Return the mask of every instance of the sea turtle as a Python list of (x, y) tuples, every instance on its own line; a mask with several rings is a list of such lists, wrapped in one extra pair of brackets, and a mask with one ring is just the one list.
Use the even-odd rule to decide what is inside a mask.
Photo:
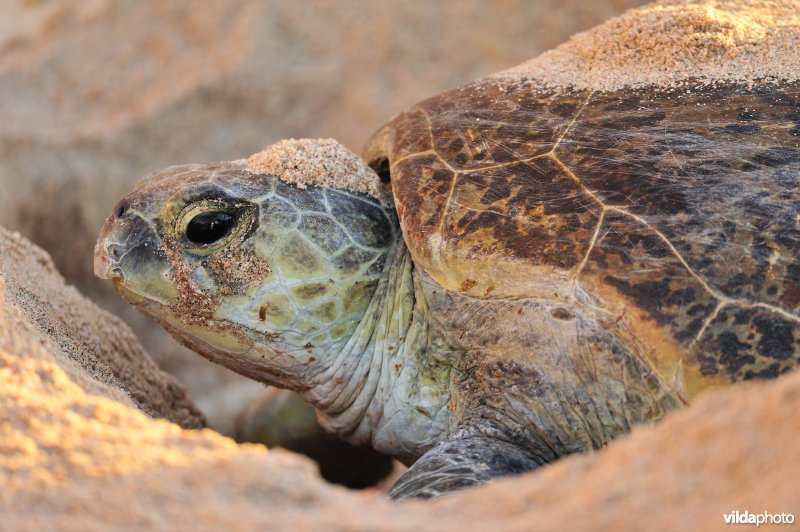
[(393, 498), (427, 497), (504, 475), (532, 470), (569, 453), (597, 449), (636, 424), (653, 421), (691, 401), (703, 389), (749, 379), (775, 377), (798, 365), (800, 328), (800, 83), (787, 81), (700, 82), (599, 91), (577, 87), (553, 87), (501, 77), (478, 81), (422, 102), (393, 119), (368, 141), (362, 157), (392, 189), (388, 199), (357, 157), (331, 142), (287, 141), (250, 160), (173, 167), (153, 173), (119, 204), (107, 221), (96, 247), (96, 273), (113, 281), (124, 296), (194, 350), (253, 379), (295, 390), (316, 407), (322, 425), (354, 443), (367, 443), (411, 465), (389, 493)]

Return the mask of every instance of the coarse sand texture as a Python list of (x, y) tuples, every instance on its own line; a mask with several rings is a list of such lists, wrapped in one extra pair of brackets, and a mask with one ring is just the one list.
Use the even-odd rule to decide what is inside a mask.
[(280, 141), (249, 157), (246, 161), (248, 172), (274, 175), (284, 181), (304, 189), (306, 185), (313, 185), (353, 191), (369, 195), (385, 204), (388, 200), (388, 195), (378, 176), (355, 154), (333, 139), (291, 139)]
[(560, 46), (518, 66), (493, 76), (507, 81), (529, 81), (549, 87), (569, 87), (609, 91), (651, 85), (669, 87), (686, 80), (697, 80), (708, 83), (731, 81), (740, 82), (794, 80), (800, 75), (800, 1), (739, 0), (720, 0), (711, 2), (669, 1), (633, 9), (590, 30), (576, 35)]

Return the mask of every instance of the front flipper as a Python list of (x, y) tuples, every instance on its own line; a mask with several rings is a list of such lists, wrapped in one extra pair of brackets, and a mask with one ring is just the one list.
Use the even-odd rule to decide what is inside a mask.
[(411, 497), (428, 498), (451, 491), (482, 483), (499, 476), (517, 474), (535, 469), (541, 465), (527, 455), (516, 445), (478, 433), (459, 436), (453, 436), (443, 441), (419, 458), (398, 480), (389, 492), (389, 497), (395, 501)]

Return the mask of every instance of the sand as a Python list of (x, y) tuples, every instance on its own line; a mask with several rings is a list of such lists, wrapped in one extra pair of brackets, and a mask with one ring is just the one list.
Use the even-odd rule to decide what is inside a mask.
[(575, 35), (562, 45), (514, 68), (496, 74), (493, 78), (514, 81), (527, 80), (550, 87), (569, 87), (609, 91), (638, 86), (674, 86), (691, 79), (706, 83), (725, 81), (741, 82), (795, 80), (800, 76), (800, 2), (788, 0), (713, 0), (708, 2), (684, 1), (666, 1), (631, 10), (589, 30)]
[(376, 173), (371, 169), (354, 153), (333, 139), (291, 139), (280, 141), (247, 158), (247, 170), (253, 173), (274, 175), (286, 182), (304, 189), (307, 184), (357, 192), (371, 196), (384, 204), (388, 204), (388, 194)]
[[(0, 228), (0, 350), (23, 355), (24, 364), (19, 371), (30, 369), (46, 384), (60, 382), (56, 377), (44, 377), (55, 372), (55, 367), (60, 367), (66, 377), (88, 392), (102, 396), (121, 404), (134, 406), (153, 417), (165, 418), (184, 427), (203, 427), (204, 419), (175, 379), (161, 371), (145, 352), (131, 331), (117, 318), (102, 310), (83, 297), (72, 287), (66, 285), (47, 254), (16, 233)], [(13, 403), (0, 406), (0, 412), (8, 416)], [(8, 400), (11, 388), (0, 384), (5, 393), (0, 401)], [(48, 408), (55, 408), (55, 395)], [(7, 365), (0, 359), (0, 369)]]
[[(45, 253), (16, 235), (0, 231), (0, 349), (0, 512), (3, 530), (100, 530), (136, 528), (150, 530), (428, 530), (529, 530), (533, 522), (538, 530), (629, 529), (675, 530), (723, 528), (723, 515), (734, 510), (771, 513), (796, 512), (800, 502), (796, 476), (800, 462), (800, 371), (774, 381), (741, 385), (702, 396), (693, 405), (654, 426), (640, 426), (599, 452), (568, 457), (535, 473), (498, 480), (482, 487), (432, 501), (391, 504), (376, 490), (350, 491), (323, 483), (307, 459), (253, 445), (238, 445), (210, 430), (186, 430), (173, 423), (145, 415), (128, 390), (132, 383), (144, 388), (151, 373), (143, 373), (134, 340), (121, 323), (106, 316), (64, 283)], [(120, 368), (112, 377), (96, 371), (85, 351), (112, 338), (118, 338), (115, 348), (95, 361)], [(66, 318), (64, 324), (42, 321), (43, 313)], [(88, 320), (86, 330), (77, 336), (75, 321)], [(60, 306), (68, 301), (71, 311)]]
[[(796, 512), (800, 502), (796, 476), (800, 466), (800, 372), (794, 372), (775, 381), (745, 384), (701, 396), (693, 405), (653, 426), (640, 426), (599, 452), (568, 457), (535, 473), (494, 481), (485, 486), (432, 501), (391, 504), (376, 490), (350, 491), (323, 483), (308, 459), (252, 445), (238, 445), (210, 430), (186, 430), (163, 419), (149, 418), (129, 391), (132, 383), (144, 388), (151, 373), (142, 372), (135, 341), (120, 322), (110, 319), (72, 289), (67, 287), (45, 253), (17, 235), (0, 230), (0, 369), (0, 512), (3, 530), (100, 530), (136, 528), (150, 530), (431, 530), (529, 530), (534, 522), (537, 530), (632, 529), (722, 529), (723, 515), (734, 510), (771, 513)], [(112, 350), (95, 359), (84, 351), (111, 338), (118, 338)], [(120, 368), (111, 376), (90, 365), (92, 360)], [(81, 334), (76, 328), (82, 317), (89, 322)], [(66, 321), (62, 324), (45, 320), (45, 313)]]

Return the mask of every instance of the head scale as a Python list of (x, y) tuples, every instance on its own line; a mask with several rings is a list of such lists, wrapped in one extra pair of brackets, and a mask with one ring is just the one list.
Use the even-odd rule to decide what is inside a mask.
[[(326, 356), (346, 343), (363, 316), (380, 279), (388, 254), (399, 237), (394, 211), (381, 198), (320, 184), (337, 184), (328, 174), (300, 183), (290, 183), (242, 160), (217, 164), (175, 166), (148, 175), (117, 206), (107, 220), (95, 247), (95, 271), (98, 276), (111, 279), (120, 293), (139, 310), (158, 321), (185, 344), (208, 357), (256, 379), (302, 390), (309, 372), (313, 373)], [(326, 174), (326, 165), (308, 166), (304, 168)]]

